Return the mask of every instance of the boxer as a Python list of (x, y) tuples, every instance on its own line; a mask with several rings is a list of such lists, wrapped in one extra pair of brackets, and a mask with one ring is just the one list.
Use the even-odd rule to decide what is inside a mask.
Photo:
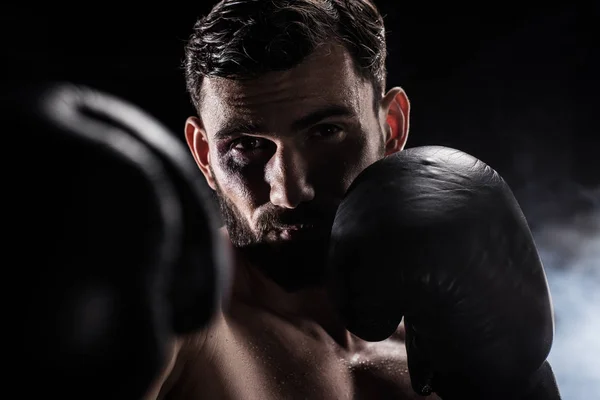
[[(531, 235), (510, 189), (488, 165), (457, 150), (435, 147), (407, 149), (410, 103), (401, 87), (384, 92), (385, 37), (381, 16), (368, 1), (233, 1), (219, 2), (208, 16), (198, 21), (186, 50), (187, 85), (199, 115), (188, 119), (184, 133), (191, 153), (217, 200), (225, 226), (218, 232), (185, 156), (156, 122), (112, 96), (85, 90), (60, 90), (45, 98), (43, 126), (83, 140), (51, 142), (38, 125), (26, 128), (35, 140), (35, 159), (53, 168), (41, 170), (47, 202), (31, 205), (30, 226), (44, 218), (36, 242), (42, 252), (27, 254), (59, 267), (44, 270), (27, 293), (30, 310), (24, 319), (26, 354), (47, 391), (69, 398), (369, 399), (374, 398), (413, 399), (560, 399), (547, 357), (552, 342), (553, 324), (548, 286)], [(216, 278), (231, 266), (231, 282)], [(32, 121), (28, 114), (15, 120)]]
[[(34, 180), (14, 189), (18, 199), (13, 210), (21, 210), (16, 243), (33, 249), (15, 248), (25, 268), (10, 268), (9, 275), (18, 285), (23, 307), (12, 307), (21, 314), (11, 321), (20, 327), (10, 384), (26, 397), (59, 392), (62, 398), (146, 398), (154, 396), (156, 376), (167, 370), (175, 377), (173, 357), (194, 349), (203, 357), (196, 341), (212, 329), (215, 310), (221, 320), (238, 305), (225, 289), (231, 261), (214, 224), (212, 211), (179, 143), (155, 120), (119, 98), (87, 88), (62, 84), (38, 88), (19, 97), (2, 98), (4, 123), (20, 121), (25, 134), (16, 136), (17, 149), (26, 149), (27, 141), (39, 145), (27, 152), (45, 167)], [(397, 379), (397, 369), (408, 367), (413, 388), (423, 395), (434, 390), (445, 398), (560, 398), (549, 364), (543, 361), (552, 339), (552, 321), (544, 275), (525, 221), (507, 186), (491, 168), (459, 150), (425, 146), (404, 151), (375, 162), (356, 177), (338, 208), (331, 233), (324, 285), (330, 292), (336, 319), (348, 330), (346, 345), (329, 342), (341, 356), (348, 357), (354, 397), (414, 398)], [(294, 338), (315, 346), (327, 336), (304, 337), (288, 327)], [(397, 325), (404, 314), (409, 330), (403, 359), (402, 329)], [(283, 333), (280, 320), (263, 320), (267, 326)], [(216, 395), (205, 387), (195, 389), (197, 397)], [(386, 250), (400, 244), (402, 259)], [(307, 350), (295, 349), (292, 341), (286, 351), (298, 355)], [(280, 351), (267, 350), (267, 357), (277, 356)], [(309, 333), (327, 335), (313, 327)], [(286, 286), (288, 293), (300, 291)], [(257, 346), (273, 344), (256, 341)]]
[(192, 154), (219, 204), (224, 225), (222, 232), (232, 244), (235, 258), (231, 296), (218, 307), (213, 323), (191, 335), (179, 337), (172, 346), (173, 363), (157, 381), (148, 398), (180, 399), (199, 398), (240, 399), (437, 399), (559, 399), (550, 366), (545, 361), (552, 342), (553, 324), (546, 280), (530, 234), (509, 189), (487, 165), (464, 154), (432, 148), (414, 153), (404, 149), (408, 139), (410, 103), (401, 87), (385, 90), (385, 31), (382, 18), (371, 1), (314, 0), (278, 1), (227, 0), (217, 3), (209, 14), (197, 21), (186, 47), (185, 65), (187, 89), (198, 114), (186, 120), (185, 137)]

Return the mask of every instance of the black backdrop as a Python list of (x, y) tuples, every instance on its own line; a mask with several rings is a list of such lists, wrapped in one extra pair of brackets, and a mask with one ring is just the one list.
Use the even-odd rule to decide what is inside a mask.
[[(534, 230), (549, 271), (580, 270), (587, 285), (600, 275), (600, 141), (597, 130), (600, 126), (598, 22), (600, 6), (598, 1), (563, 2), (536, 6), (525, 3), (488, 3), (464, 5), (456, 3), (404, 2), (388, 0), (378, 2), (387, 24), (389, 86), (403, 86), (412, 101), (411, 134), (408, 145), (439, 144), (455, 147), (471, 153), (495, 167), (511, 184)], [(73, 4), (72, 8), (4, 8), (2, 12), (4, 85), (18, 85), (36, 80), (65, 79), (94, 86), (131, 100), (157, 117), (182, 139), (183, 120), (193, 111), (186, 94), (180, 66), (183, 44), (196, 17), (208, 11), (214, 2), (204, 1), (195, 4), (164, 2), (120, 9), (98, 3)], [(598, 307), (589, 309), (590, 291), (597, 293), (600, 286), (563, 285), (568, 277), (554, 278), (551, 274), (550, 282), (557, 305), (557, 358), (561, 365), (557, 372), (569, 399), (589, 398), (590, 390), (600, 390), (600, 368), (597, 361), (585, 357), (585, 353), (600, 353), (600, 325), (587, 326), (589, 335), (581, 337), (581, 322), (600, 314)], [(587, 290), (588, 298), (576, 303), (572, 294)], [(571, 324), (579, 324), (577, 331), (566, 330)], [(567, 317), (580, 314), (577, 320)]]

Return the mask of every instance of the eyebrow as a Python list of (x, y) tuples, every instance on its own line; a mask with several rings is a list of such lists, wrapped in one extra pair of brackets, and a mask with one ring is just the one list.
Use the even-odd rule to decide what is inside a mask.
[[(354, 112), (349, 107), (341, 105), (331, 105), (316, 110), (298, 119), (292, 123), (291, 128), (294, 131), (298, 131), (303, 130), (327, 118), (336, 117), (350, 117), (354, 116)], [(267, 131), (262, 125), (243, 120), (235, 119), (229, 122), (215, 133), (214, 137), (218, 140), (222, 140), (245, 133), (262, 132)]]
[(293, 122), (292, 126), (292, 130), (296, 131), (305, 129), (320, 122), (321, 120), (332, 117), (350, 117), (354, 115), (353, 111), (346, 106), (340, 105), (331, 105), (324, 108), (319, 109), (305, 116), (304, 116)]
[(229, 121), (213, 135), (216, 140), (224, 140), (245, 133), (257, 132), (264, 131), (263, 127), (259, 124), (255, 124), (242, 120), (234, 119)]

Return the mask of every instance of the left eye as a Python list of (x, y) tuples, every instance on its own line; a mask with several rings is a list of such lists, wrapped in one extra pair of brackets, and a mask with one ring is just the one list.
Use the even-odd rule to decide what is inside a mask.
[(326, 138), (336, 137), (342, 132), (342, 128), (335, 125), (325, 124), (326, 125), (321, 125), (314, 128), (311, 132), (311, 136), (315, 137)]

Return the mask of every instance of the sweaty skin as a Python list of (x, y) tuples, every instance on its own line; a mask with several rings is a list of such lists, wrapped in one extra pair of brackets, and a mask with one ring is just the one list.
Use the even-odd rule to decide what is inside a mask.
[[(236, 267), (238, 273), (233, 284), (234, 294), (229, 303), (217, 317), (207, 331), (179, 339), (176, 360), (170, 367), (168, 376), (159, 394), (158, 390), (149, 398), (168, 399), (246, 399), (250, 400), (303, 399), (389, 399), (408, 400), (417, 399), (440, 400), (434, 395), (424, 397), (416, 395), (411, 388), (404, 344), (404, 329), (401, 325), (395, 335), (383, 342), (369, 343), (338, 329), (332, 309), (327, 309), (328, 304), (311, 304), (315, 309), (301, 314), (283, 313), (279, 307), (265, 307), (265, 300), (277, 298), (274, 305), (286, 295), (267, 280), (243, 266), (243, 260), (238, 259)], [(338, 331), (339, 336), (331, 334)]]
[[(294, 237), (317, 236), (331, 228), (331, 222), (305, 232), (282, 229), (263, 217), (271, 210), (288, 210), (291, 216), (307, 204), (324, 213), (302, 215), (328, 215), (332, 205), (337, 205), (353, 179), (366, 167), (387, 154), (402, 150), (407, 140), (409, 105), (402, 88), (393, 88), (374, 106), (372, 85), (357, 75), (349, 55), (341, 46), (329, 45), (321, 47), (295, 68), (282, 72), (273, 72), (249, 81), (233, 81), (216, 78), (206, 79), (203, 86), (203, 104), (198, 117), (188, 119), (185, 132), (188, 144), (209, 185), (216, 191), (237, 223), (222, 232), (234, 245), (241, 248), (249, 240), (260, 240), (266, 244), (294, 243)], [(164, 371), (148, 394), (148, 399), (245, 399), (249, 400), (312, 399), (439, 399), (434, 395), (422, 398), (413, 392), (407, 367), (403, 326), (390, 339), (375, 343), (367, 343), (350, 334), (344, 327), (318, 280), (318, 269), (311, 270), (315, 275), (305, 286), (291, 290), (275, 282), (269, 268), (256, 268), (238, 248), (235, 253), (234, 273), (230, 298), (224, 300), (208, 329), (186, 337), (174, 339)], [(306, 264), (319, 265), (322, 260), (310, 260), (303, 266), (292, 259), (278, 258), (274, 266), (301, 277)], [(306, 116), (332, 106), (347, 112), (321, 116), (304, 125), (296, 123)], [(216, 132), (230, 132), (225, 137)]]

